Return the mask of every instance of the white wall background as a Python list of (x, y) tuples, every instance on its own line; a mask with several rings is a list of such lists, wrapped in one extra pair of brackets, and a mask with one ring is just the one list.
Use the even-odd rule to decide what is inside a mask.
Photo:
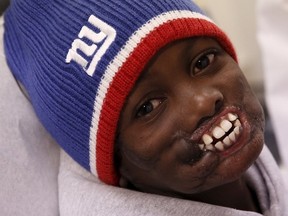
[(243, 0), (239, 1), (231, 0), (194, 0), (216, 23), (219, 26), (226, 32), (232, 41), (237, 51), (238, 56), (240, 65), (246, 75), (248, 80), (256, 92), (258, 94), (262, 95), (263, 91), (263, 76), (261, 66), (261, 60), (260, 53), (256, 36), (257, 27), (256, 18), (256, 0)]

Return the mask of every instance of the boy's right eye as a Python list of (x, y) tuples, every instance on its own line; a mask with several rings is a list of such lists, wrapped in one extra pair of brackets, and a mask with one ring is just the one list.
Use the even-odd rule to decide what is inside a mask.
[(215, 60), (215, 59), (219, 53), (219, 51), (218, 50), (213, 48), (208, 50), (203, 53), (202, 53), (194, 59), (191, 65), (191, 71), (193, 75), (196, 75), (200, 73), (212, 64)]
[(212, 63), (210, 62), (213, 62), (215, 55), (214, 53), (208, 53), (210, 54), (206, 54), (200, 57), (195, 64), (194, 70), (194, 74), (200, 73), (199, 72), (207, 67)]
[(136, 116), (137, 118), (145, 116), (152, 112), (160, 106), (164, 100), (163, 98), (154, 98), (156, 99), (151, 99), (143, 103), (138, 109), (136, 113)]

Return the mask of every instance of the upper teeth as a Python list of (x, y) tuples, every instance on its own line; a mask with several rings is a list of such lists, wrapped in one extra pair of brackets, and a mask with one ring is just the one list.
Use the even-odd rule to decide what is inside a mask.
[(204, 134), (202, 137), (203, 141), (205, 145), (211, 144), (213, 142), (213, 138), (209, 135), (208, 134)]
[(238, 117), (238, 116), (231, 113), (228, 113), (228, 119), (231, 121), (235, 121)]
[[(233, 144), (234, 144), (241, 131), (242, 127), (241, 123), (239, 120), (237, 115), (230, 113), (228, 113), (225, 117), (220, 123), (220, 124), (214, 127), (211, 135), (207, 134), (207, 133), (202, 136), (202, 141), (204, 142), (199, 144), (200, 149), (204, 150), (204, 151), (208, 150), (215, 151), (216, 149), (219, 151), (223, 151), (229, 147)], [(230, 133), (226, 133), (232, 129), (233, 127), (233, 129)]]
[(227, 132), (231, 129), (232, 125), (233, 124), (229, 121), (225, 119), (222, 121), (221, 121), (220, 125), (222, 129), (226, 132)]
[(225, 135), (225, 132), (221, 127), (217, 126), (213, 129), (212, 133), (215, 138), (218, 139)]

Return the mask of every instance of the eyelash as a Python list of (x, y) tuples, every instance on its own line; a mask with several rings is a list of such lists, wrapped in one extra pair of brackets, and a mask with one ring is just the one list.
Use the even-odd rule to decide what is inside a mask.
[(159, 108), (160, 105), (164, 102), (165, 98), (152, 98), (154, 99), (149, 99), (145, 101), (145, 102), (141, 104), (137, 110), (136, 114), (136, 118), (138, 118), (143, 117), (148, 115), (156, 109)]
[[(191, 69), (190, 69), (193, 75), (196, 75), (201, 72), (201, 71), (206, 69), (211, 64), (215, 61), (215, 57), (220, 53), (219, 50), (215, 49), (209, 49), (195, 58), (193, 60), (191, 64)], [(208, 59), (208, 62), (204, 62), (205, 65), (203, 65), (203, 60), (207, 61)], [(198, 70), (196, 70), (197, 68), (198, 66)], [(205, 64), (206, 63), (208, 64)]]

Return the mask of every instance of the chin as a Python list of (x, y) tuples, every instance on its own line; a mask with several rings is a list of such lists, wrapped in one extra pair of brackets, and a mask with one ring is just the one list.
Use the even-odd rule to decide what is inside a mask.
[[(264, 135), (262, 131), (258, 128), (258, 132), (251, 135), (247, 141), (246, 145), (244, 145), (232, 154), (228, 156), (222, 158), (218, 161), (218, 165), (211, 169), (209, 174), (199, 182), (198, 186), (189, 188), (189, 181), (186, 181), (186, 187), (182, 188), (179, 191), (183, 194), (189, 195), (202, 193), (216, 188), (223, 187), (227, 184), (238, 180), (242, 178), (245, 173), (249, 168), (258, 158), (263, 148), (264, 142)], [(210, 158), (212, 153), (210, 152)]]
[(254, 136), (252, 140), (240, 150), (233, 155), (226, 159), (224, 159), (216, 170), (211, 178), (207, 178), (207, 182), (203, 184), (202, 190), (208, 190), (225, 185), (226, 184), (233, 182), (243, 177), (243, 175), (255, 162), (259, 156), (263, 148), (264, 144), (264, 138), (263, 133), (259, 133), (258, 135)]

